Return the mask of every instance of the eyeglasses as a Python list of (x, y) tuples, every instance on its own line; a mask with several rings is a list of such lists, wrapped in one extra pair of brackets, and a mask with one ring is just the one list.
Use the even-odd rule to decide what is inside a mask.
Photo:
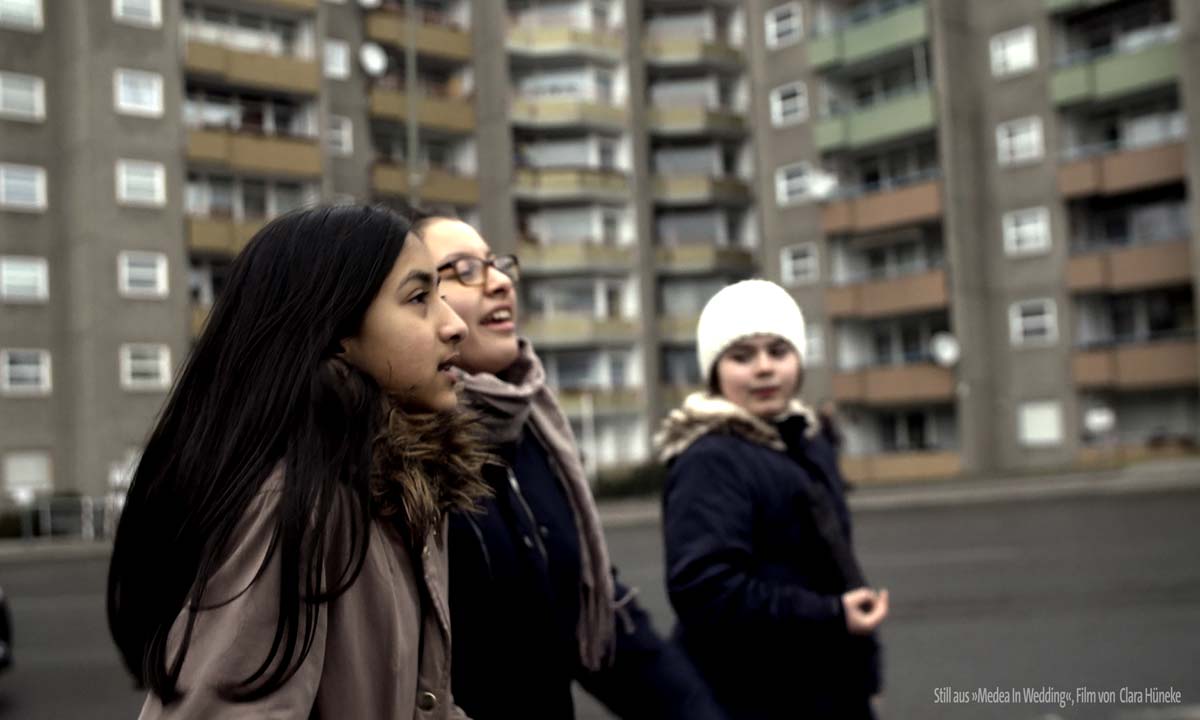
[(448, 271), (462, 284), (472, 286), (486, 284), (486, 268), (491, 267), (508, 277), (514, 283), (518, 282), (520, 274), (518, 258), (514, 255), (502, 255), (486, 259), (470, 256), (460, 257), (443, 264), (437, 268), (439, 274)]

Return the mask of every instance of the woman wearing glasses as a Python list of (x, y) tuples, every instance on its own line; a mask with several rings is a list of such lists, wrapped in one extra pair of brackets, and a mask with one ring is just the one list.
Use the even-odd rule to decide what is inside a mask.
[(490, 440), (503, 464), (486, 467), (484, 475), (493, 492), (482, 513), (459, 513), (451, 516), (450, 531), (453, 688), (457, 702), (474, 719), (574, 718), (571, 684), (576, 680), (621, 718), (720, 718), (702, 682), (683, 654), (657, 637), (646, 615), (614, 579), (597, 513), (568, 421), (545, 382), (545, 373), (529, 342), (516, 335), (518, 263), (514, 256), (495, 256), (476, 230), (460, 221), (439, 217), (418, 218), (413, 227), (433, 253), (446, 299), (470, 329), (460, 348), (465, 403), (481, 413)]

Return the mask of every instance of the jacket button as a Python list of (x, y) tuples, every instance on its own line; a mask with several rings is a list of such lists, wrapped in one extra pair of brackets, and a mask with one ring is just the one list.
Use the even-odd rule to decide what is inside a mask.
[(419, 710), (427, 712), (435, 709), (438, 703), (438, 698), (434, 693), (426, 691), (419, 694), (417, 705)]
[(543, 538), (548, 538), (550, 533), (549, 534), (549, 529), (544, 524), (538, 527), (540, 533)]
[(532, 549), (534, 546), (534, 540), (528, 535), (523, 536), (523, 541), (526, 547)]

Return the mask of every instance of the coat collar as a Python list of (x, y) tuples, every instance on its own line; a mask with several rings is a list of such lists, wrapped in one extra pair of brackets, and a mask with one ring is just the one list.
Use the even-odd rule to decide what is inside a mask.
[(712, 432), (732, 434), (778, 451), (786, 451), (786, 445), (775, 423), (798, 416), (805, 421), (804, 435), (810, 439), (819, 432), (819, 421), (815, 413), (799, 399), (793, 399), (786, 410), (772, 422), (758, 417), (722, 397), (703, 392), (689, 394), (680, 407), (672, 411), (664, 420), (654, 439), (657, 455), (660, 461), (668, 463), (680, 455), (701, 437)]

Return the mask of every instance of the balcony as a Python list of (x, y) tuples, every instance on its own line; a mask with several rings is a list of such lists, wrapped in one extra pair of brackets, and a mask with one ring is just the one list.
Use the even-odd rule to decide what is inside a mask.
[(739, 247), (723, 247), (713, 244), (686, 244), (673, 246), (657, 247), (655, 258), (658, 271), (663, 274), (717, 274), (749, 275), (755, 270), (755, 260), (752, 250)]
[(187, 132), (187, 160), (191, 163), (206, 165), (215, 165), (249, 173), (303, 177), (319, 177), (322, 173), (322, 156), (319, 143), (315, 138), (304, 138), (263, 135), (219, 129), (194, 129)]
[(513, 125), (532, 129), (585, 128), (593, 128), (607, 130), (620, 130), (624, 128), (626, 113), (624, 107), (584, 99), (570, 98), (527, 98), (521, 97), (513, 99), (510, 105), (510, 117)]
[(824, 152), (842, 149), (859, 149), (890, 140), (933, 130), (936, 126), (937, 115), (932, 91), (928, 87), (915, 90), (907, 90), (874, 103), (836, 116), (823, 119), (816, 124), (814, 132), (815, 141), (819, 149)]
[(1109, 100), (1177, 82), (1179, 75), (1180, 63), (1178, 42), (1168, 34), (1162, 42), (1137, 50), (1090, 59), (1057, 69), (1051, 78), (1051, 96), (1055, 104), (1060, 106)]
[(955, 378), (952, 370), (928, 362), (908, 365), (875, 367), (848, 372), (836, 372), (833, 377), (833, 395), (840, 402), (850, 404), (882, 407), (923, 403), (936, 403), (953, 402), (955, 398)]
[(837, 31), (811, 39), (807, 42), (809, 64), (819, 70), (838, 65), (848, 65), (925, 41), (929, 38), (926, 7), (923, 0), (887, 14), (854, 19)]
[(1194, 457), (1198, 452), (1194, 444), (1175, 442), (1156, 446), (1148, 444), (1134, 445), (1098, 445), (1081, 448), (1075, 460), (1079, 466), (1090, 469), (1121, 467), (1133, 463), (1189, 457)]
[(1105, 145), (1085, 157), (1069, 160), (1060, 166), (1058, 172), (1058, 186), (1060, 194), (1066, 199), (1097, 195), (1113, 195), (1131, 192), (1160, 185), (1182, 182), (1186, 179), (1186, 148), (1184, 142), (1169, 142), (1151, 147), (1128, 149)]
[(1047, 12), (1051, 14), (1070, 12), (1099, 6), (1115, 2), (1118, 0), (1043, 0)]
[(635, 265), (636, 248), (632, 245), (614, 245), (583, 242), (541, 245), (523, 241), (518, 248), (522, 274), (537, 274), (554, 275), (568, 273), (630, 273)]
[(529, 314), (521, 329), (538, 348), (555, 347), (570, 347), (631, 344), (639, 341), (639, 325), (637, 320), (622, 318), (600, 318), (590, 314), (574, 313), (553, 315), (539, 314)]
[(676, 137), (695, 136), (699, 135), (738, 136), (744, 135), (748, 130), (745, 115), (737, 111), (721, 108), (711, 108), (698, 104), (694, 106), (668, 107), (649, 107), (649, 125), (651, 132), (661, 136)]
[[(469, 134), (474, 131), (476, 122), (474, 106), (470, 100), (447, 93), (431, 94), (422, 93), (418, 101), (418, 122), (420, 126), (430, 129), (459, 134)], [(370, 112), (373, 117), (405, 123), (411, 110), (410, 95), (403, 90), (377, 86), (370, 91)]]
[(624, 47), (622, 37), (616, 33), (583, 29), (566, 26), (517, 26), (509, 30), (507, 44), (509, 52), (517, 56), (533, 58), (560, 57), (570, 57), (605, 61), (616, 63), (622, 59)]
[(658, 332), (660, 342), (679, 344), (695, 344), (699, 319), (699, 311), (694, 314), (686, 315), (673, 315), (663, 316), (658, 319)]
[(628, 388), (597, 388), (595, 389), (562, 389), (557, 394), (560, 406), (565, 414), (572, 417), (583, 417), (586, 413), (586, 397), (590, 396), (592, 415), (628, 415), (639, 414), (644, 411), (644, 396), (638, 389)]
[(647, 37), (643, 43), (643, 50), (647, 66), (665, 68), (700, 66), (718, 69), (736, 69), (741, 67), (744, 61), (741, 50), (723, 41), (694, 37), (680, 36), (682, 37)]
[(751, 192), (747, 183), (735, 177), (713, 177), (701, 175), (659, 175), (654, 177), (654, 200), (661, 205), (744, 205), (751, 201)]
[(629, 178), (621, 172), (596, 168), (522, 168), (517, 170), (513, 189), (516, 196), (528, 200), (619, 200), (629, 197)]
[(871, 188), (869, 192), (856, 193), (852, 191), (845, 193), (842, 198), (826, 203), (822, 209), (822, 226), (825, 234), (867, 233), (907, 225), (936, 221), (943, 215), (942, 198), (942, 183), (926, 174)]
[(259, 3), (273, 6), (279, 8), (298, 12), (309, 13), (316, 12), (320, 0), (258, 0)]
[(963, 470), (961, 455), (955, 451), (920, 451), (889, 453), (867, 456), (843, 456), (840, 461), (843, 476), (850, 482), (867, 485), (916, 480), (934, 480), (950, 478), (961, 474)]
[[(421, 56), (468, 64), (472, 58), (472, 46), (470, 33), (449, 23), (443, 16), (427, 12), (418, 14), (416, 25), (416, 51)], [(407, 47), (409, 21), (403, 13), (392, 10), (377, 10), (367, 16), (366, 33), (369, 39), (402, 50)]]
[(661, 397), (663, 406), (668, 412), (676, 408), (680, 407), (687, 396), (693, 393), (701, 391), (705, 389), (699, 386), (666, 384), (661, 387)]
[(190, 317), (189, 319), (191, 338), (196, 340), (202, 333), (211, 310), (211, 306), (193, 305), (190, 308)]
[(218, 44), (196, 40), (187, 40), (184, 67), (188, 74), (217, 79), (223, 82), (248, 88), (314, 96), (320, 89), (320, 71), (316, 61), (297, 57), (282, 56), (231, 49)]
[(1185, 238), (1169, 242), (1161, 242), (1132, 247), (1095, 251), (1074, 255), (1068, 260), (1067, 281), (1069, 289), (1074, 293), (1095, 292), (1124, 292), (1162, 286), (1190, 284), (1192, 280), (1190, 241)]
[(1196, 338), (1190, 336), (1119, 344), (1111, 347), (1077, 350), (1072, 357), (1072, 374), (1076, 385), (1082, 389), (1108, 389), (1122, 391), (1158, 389), (1178, 387), (1193, 387), (1200, 384), (1200, 366), (1198, 362)]
[(186, 219), (188, 247), (192, 252), (230, 257), (236, 256), (240, 252), (259, 229), (265, 224), (266, 220), (239, 221), (229, 218), (191, 216)]
[(949, 300), (947, 272), (943, 269), (933, 269), (918, 273), (887, 279), (875, 280), (826, 289), (825, 302), (827, 315), (832, 318), (876, 318), (924, 312), (948, 308)]
[[(445, 203), (457, 206), (470, 206), (479, 204), (480, 195), (477, 178), (464, 175), (442, 168), (428, 168), (421, 179), (419, 190), (419, 196), (422, 201)], [(410, 193), (408, 170), (405, 165), (381, 163), (372, 167), (372, 188), (375, 193), (383, 195), (406, 196)]]

